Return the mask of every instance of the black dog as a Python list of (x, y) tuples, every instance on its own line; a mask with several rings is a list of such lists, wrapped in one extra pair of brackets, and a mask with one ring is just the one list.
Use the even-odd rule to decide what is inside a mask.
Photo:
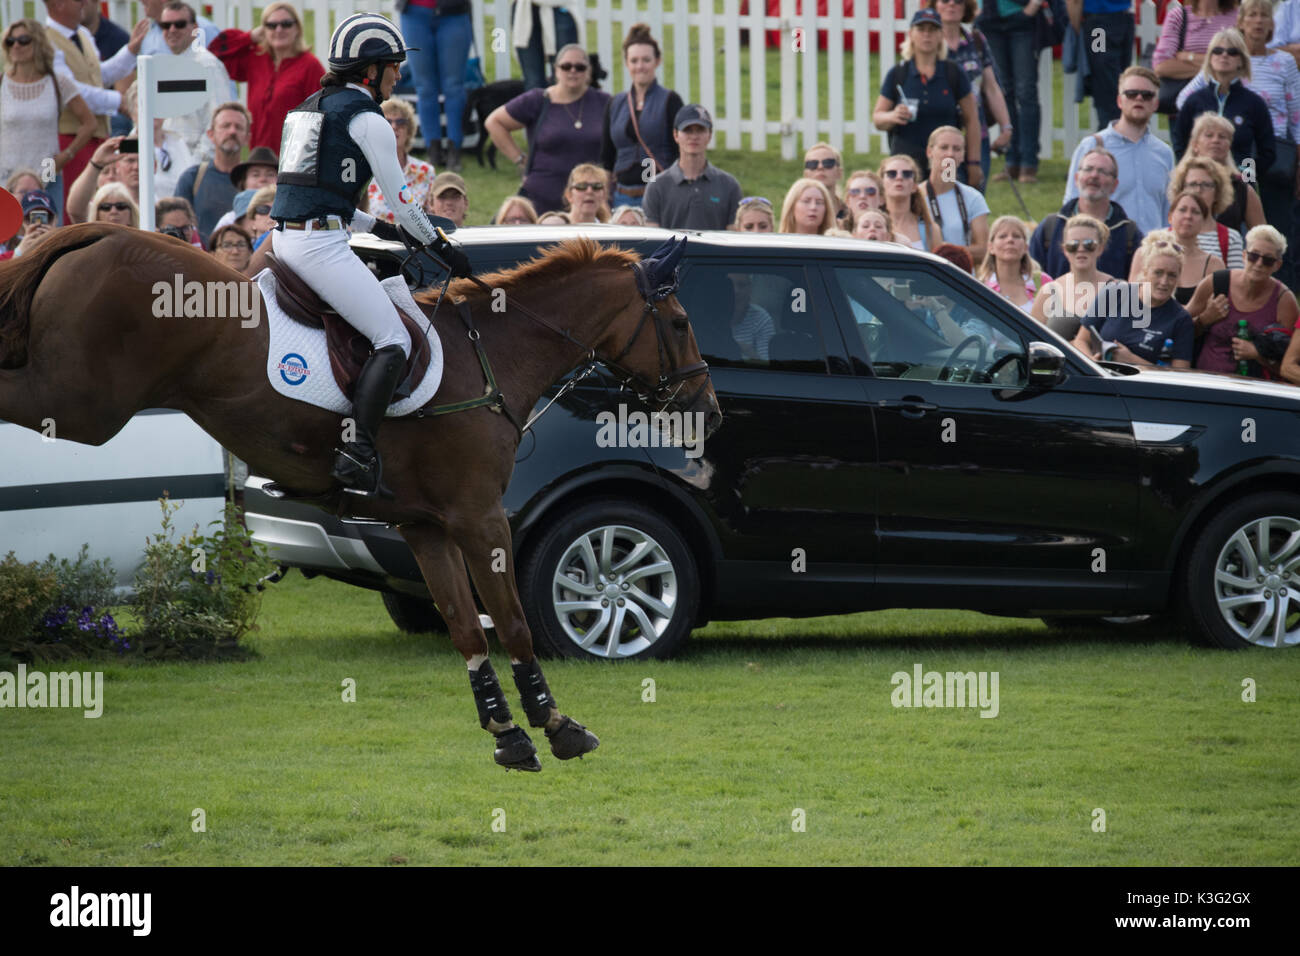
[[(463, 139), (462, 152), (476, 157), (481, 168), (484, 164), (483, 152), (486, 147), (488, 163), (493, 170), (497, 170), (496, 159), (497, 150), (481, 124), (493, 111), (524, 92), (524, 81), (511, 79), (490, 83), (469, 92), (462, 118)], [(590, 54), (592, 69), (592, 87), (599, 89), (601, 80), (609, 75), (601, 66), (598, 54)], [(555, 80), (553, 70), (548, 82), (553, 84)]]

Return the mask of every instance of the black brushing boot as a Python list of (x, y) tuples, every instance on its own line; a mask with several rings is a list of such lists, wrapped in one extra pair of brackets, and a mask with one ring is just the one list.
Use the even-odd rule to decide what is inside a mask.
[[(545, 727), (553, 712), (559, 712), (536, 657), (525, 663), (512, 664), (512, 672), (522, 703), (531, 727)], [(559, 759), (566, 760), (581, 756), (599, 747), (599, 739), (584, 726), (564, 714), (562, 721), (554, 730), (546, 729), (545, 734), (550, 744), (553, 755)]]
[(505, 726), (512, 723), (513, 719), (496, 675), (490, 661), (484, 661), (477, 671), (468, 672), (481, 727), (490, 731), (496, 739), (497, 746), (494, 751), (494, 760), (505, 768), (538, 773), (542, 769), (535, 746), (522, 727), (516, 726), (498, 732), (491, 730), (491, 725)]
[(339, 449), (331, 475), (350, 493), (365, 496), (393, 497), (392, 492), (382, 484), (382, 466), (376, 446), (376, 433), (402, 375), (406, 361), (402, 347), (393, 345), (372, 352), (361, 372), (356, 383), (353, 402), (353, 418), (355, 422), (355, 440)]

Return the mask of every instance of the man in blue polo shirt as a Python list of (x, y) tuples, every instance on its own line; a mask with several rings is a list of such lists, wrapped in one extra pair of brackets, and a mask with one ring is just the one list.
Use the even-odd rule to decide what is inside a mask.
[(1098, 117), (1097, 128), (1104, 128), (1121, 115), (1116, 103), (1120, 76), (1132, 63), (1135, 38), (1135, 19), (1132, 0), (1067, 0), (1067, 10), (1071, 24), (1081, 34), (1090, 72), (1089, 81), (1094, 107)]

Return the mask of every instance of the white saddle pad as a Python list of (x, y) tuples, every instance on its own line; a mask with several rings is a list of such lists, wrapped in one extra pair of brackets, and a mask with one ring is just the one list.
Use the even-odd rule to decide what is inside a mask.
[[(264, 269), (255, 278), (263, 297), (269, 332), (267, 375), (272, 387), (282, 395), (344, 415), (352, 413), (352, 405), (337, 384), (330, 366), (324, 329), (309, 328), (286, 316), (278, 304), (275, 278), (269, 269)], [(398, 417), (413, 413), (431, 400), (438, 389), (443, 369), (443, 352), (439, 337), (414, 300), (402, 276), (395, 276), (380, 283), (396, 307), (426, 329), (431, 352), (429, 365), (425, 377), (412, 395), (391, 405), (386, 412), (387, 417)]]

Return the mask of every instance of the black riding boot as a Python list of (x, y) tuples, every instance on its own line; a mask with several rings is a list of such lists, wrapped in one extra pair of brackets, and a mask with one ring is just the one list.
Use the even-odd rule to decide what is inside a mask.
[(332, 476), (344, 486), (347, 492), (367, 496), (393, 497), (392, 492), (382, 485), (382, 469), (376, 445), (376, 433), (405, 367), (405, 357), (401, 346), (393, 345), (372, 352), (358, 377), (353, 400), (353, 416), (355, 423), (355, 440), (338, 450)]

